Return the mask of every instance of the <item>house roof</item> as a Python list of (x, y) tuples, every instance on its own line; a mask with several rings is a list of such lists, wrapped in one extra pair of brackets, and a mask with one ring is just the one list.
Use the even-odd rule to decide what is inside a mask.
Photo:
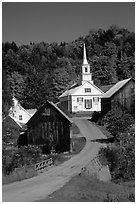
[[(71, 95), (77, 91), (79, 89), (86, 83), (87, 83), (86, 81), (83, 85), (82, 82), (79, 86), (79, 84), (75, 84), (73, 85), (67, 90), (59, 96), (59, 98), (64, 97), (70, 95)], [(93, 86), (98, 90), (104, 94), (104, 92), (96, 86), (93, 84), (91, 84), (88, 80), (88, 84), (89, 83)]]
[(31, 113), (31, 115), (36, 113), (37, 109), (25, 109), (30, 115)]
[(111, 88), (103, 95), (103, 98), (110, 98), (112, 96), (126, 84), (133, 78), (130, 78), (120, 81), (117, 83)]
[(111, 88), (115, 85), (113, 84), (109, 85), (105, 85), (100, 87), (101, 90), (105, 93)]
[(65, 113), (52, 102), (47, 100), (37, 111), (30, 119), (26, 124), (26, 125), (30, 123), (30, 121), (32, 121), (36, 116), (37, 118), (37, 114), (40, 113), (38, 112), (42, 110), (46, 103), (50, 104), (53, 108), (57, 110), (61, 115), (71, 123), (73, 123), (73, 122)]
[[(19, 106), (25, 113), (31, 117), (31, 114), (25, 109), (24, 109), (15, 97), (13, 97), (14, 103), (15, 106), (11, 109), (13, 109), (17, 106)], [(15, 102), (16, 100), (16, 104)]]
[(10, 115), (7, 116), (10, 117), (21, 129), (22, 127), (22, 126), (19, 122), (15, 120), (15, 118)]

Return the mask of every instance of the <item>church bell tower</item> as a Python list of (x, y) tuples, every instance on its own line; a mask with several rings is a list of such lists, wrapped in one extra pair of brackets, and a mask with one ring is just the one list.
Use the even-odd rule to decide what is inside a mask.
[(84, 50), (83, 57), (82, 72), (82, 84), (83, 84), (88, 81), (93, 84), (92, 77), (92, 73), (90, 71), (90, 65), (89, 65), (87, 60), (86, 53), (85, 42), (84, 44)]

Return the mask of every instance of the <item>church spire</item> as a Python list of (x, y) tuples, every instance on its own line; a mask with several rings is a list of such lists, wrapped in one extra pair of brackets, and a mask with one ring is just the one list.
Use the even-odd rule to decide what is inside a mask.
[(84, 44), (84, 52), (83, 61), (83, 65), (84, 65), (88, 64), (87, 57), (86, 58), (86, 53), (85, 42)]
[(87, 60), (86, 53), (85, 42), (84, 44), (84, 50), (83, 57), (82, 72), (82, 84), (83, 84), (88, 81), (89, 82), (93, 84), (92, 78), (92, 74), (90, 70), (90, 65)]

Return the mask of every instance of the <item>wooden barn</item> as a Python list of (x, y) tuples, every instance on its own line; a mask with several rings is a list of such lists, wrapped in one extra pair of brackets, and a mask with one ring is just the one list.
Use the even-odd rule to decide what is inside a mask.
[(57, 151), (55, 152), (60, 152), (69, 151), (70, 149), (70, 127), (72, 123), (72, 122), (69, 117), (56, 106), (56, 105), (49, 101), (45, 101), (47, 102), (42, 106), (40, 108), (32, 117), (26, 124), (27, 126), (26, 134), (27, 136), (27, 143), (31, 145), (37, 145), (42, 146), (44, 152), (45, 149), (45, 152), (52, 150), (50, 149)]
[[(118, 106), (121, 107), (122, 110), (126, 110), (132, 114), (134, 114), (135, 110), (135, 80), (131, 78), (127, 79), (120, 81), (111, 87), (109, 84), (108, 91), (105, 86), (106, 91), (107, 90), (103, 96), (101, 100), (101, 112), (103, 115), (113, 108), (114, 107)], [(103, 86), (102, 89), (104, 92)]]

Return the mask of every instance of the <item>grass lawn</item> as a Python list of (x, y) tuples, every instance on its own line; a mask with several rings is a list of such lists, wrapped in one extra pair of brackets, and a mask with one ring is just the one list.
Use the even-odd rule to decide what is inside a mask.
[(111, 182), (107, 183), (99, 181), (91, 177), (82, 175), (83, 176), (76, 176), (74, 177), (66, 184), (60, 189), (47, 197), (46, 199), (40, 200), (40, 202), (125, 202), (134, 201), (135, 193), (135, 184), (133, 181), (128, 187), (128, 182), (125, 186), (124, 183), (121, 185), (115, 184)]

